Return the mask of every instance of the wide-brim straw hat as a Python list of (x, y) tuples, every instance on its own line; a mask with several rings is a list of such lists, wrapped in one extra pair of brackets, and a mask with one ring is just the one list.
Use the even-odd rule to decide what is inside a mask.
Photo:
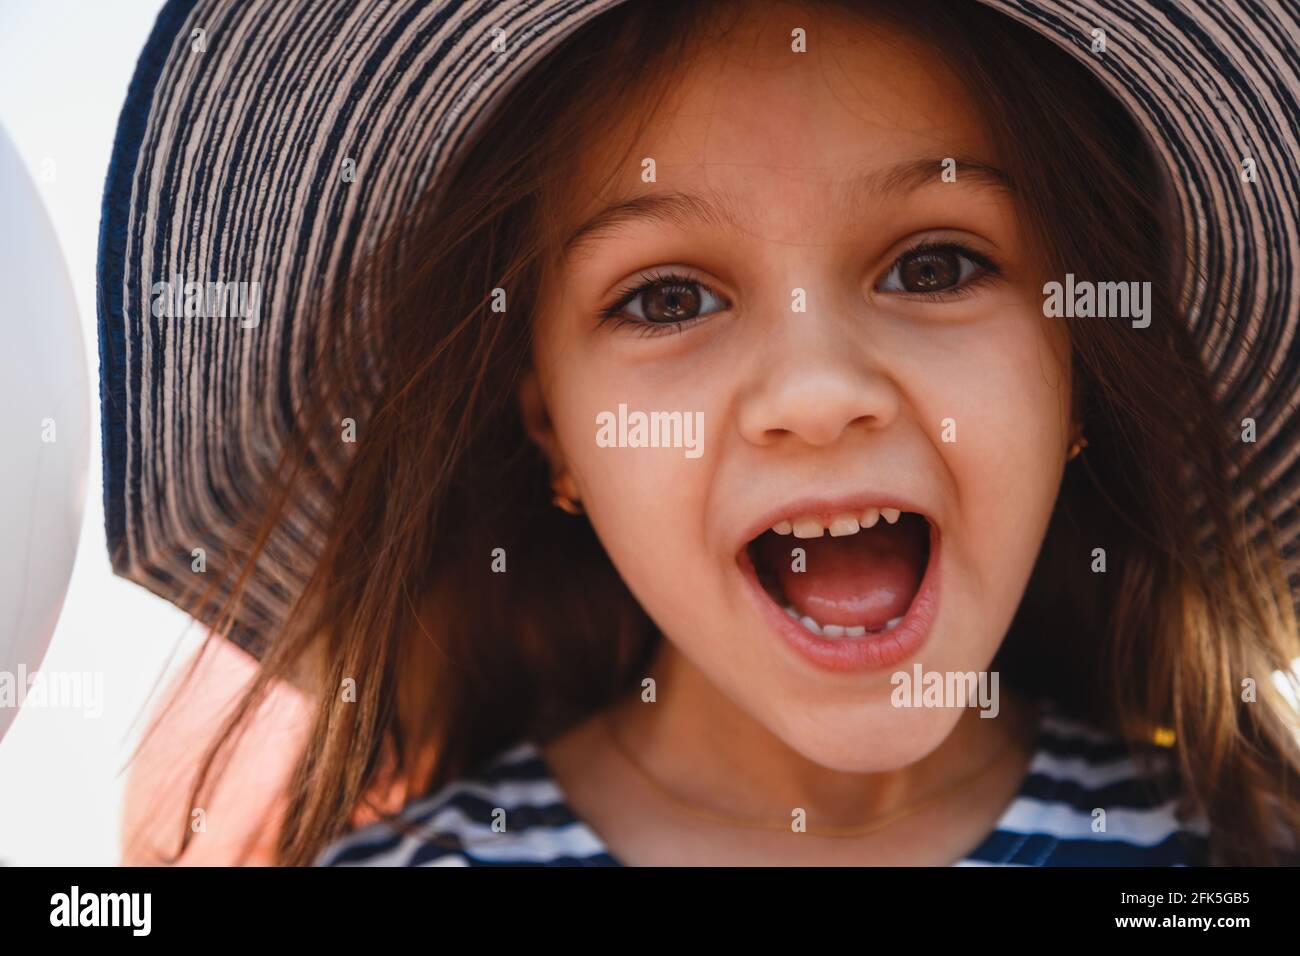
[[(560, 39), (620, 0), (170, 0), (162, 11), (141, 56), (119, 121), (104, 198), (97, 272), (106, 525), (114, 571), (183, 606), (194, 591), (195, 549), (202, 548), (210, 572), (238, 548), (232, 537), (291, 436), (293, 400), (308, 373), (310, 328), (322, 297), (342, 290), (351, 264), (410, 213), (507, 88)], [(1189, 262), (1180, 298), (1230, 420), (1254, 418), (1258, 439), (1248, 450), (1250, 470), (1277, 494), (1278, 511), (1268, 517), (1290, 563), (1294, 561), (1300, 517), (1291, 503), (1300, 484), (1298, 423), (1300, 290), (1293, 271), (1300, 260), (1300, 7), (1281, 0), (978, 0), (1042, 34), (1087, 65), (1133, 114), (1162, 164), (1183, 226)], [(320, 496), (294, 500), (247, 586), (232, 637), (258, 654), (295, 599), (320, 545)], [(242, 282), (259, 285), (246, 319), (184, 319), (182, 292), (157, 283)], [(1105, 29), (1105, 53), (1091, 52), (1096, 28)], [(1256, 182), (1241, 177), (1243, 159), (1253, 159)], [(339, 170), (349, 158), (358, 172), (350, 181)]]

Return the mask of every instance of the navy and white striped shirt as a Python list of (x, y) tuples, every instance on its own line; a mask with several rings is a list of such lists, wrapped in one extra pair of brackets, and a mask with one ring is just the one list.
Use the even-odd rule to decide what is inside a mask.
[[(1041, 713), (1032, 761), (1018, 791), (984, 841), (956, 866), (1204, 866), (1207, 828), (1204, 821), (1179, 819), (1172, 799), (1157, 800), (1124, 742), (1047, 707)], [(524, 741), (498, 755), (479, 772), (449, 784), (433, 794), (409, 803), (398, 815), (415, 833), (403, 834), (385, 821), (349, 833), (325, 849), (315, 865), (338, 866), (508, 865), (621, 866), (597, 834), (571, 810), (536, 744)], [(1172, 752), (1153, 750), (1155, 771), (1163, 776), (1173, 774)], [(1105, 809), (1105, 832), (1093, 831), (1094, 808)], [(508, 832), (494, 832), (493, 819), (505, 810)]]

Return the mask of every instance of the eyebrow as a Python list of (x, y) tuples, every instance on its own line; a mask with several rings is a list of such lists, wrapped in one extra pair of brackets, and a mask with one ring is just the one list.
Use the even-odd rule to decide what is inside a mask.
[[(576, 229), (565, 242), (563, 248), (566, 255), (630, 222), (663, 222), (685, 227), (701, 225), (740, 228), (742, 204), (731, 194), (715, 190), (707, 190), (697, 194), (674, 192), (646, 194), (615, 203), (597, 212)], [(926, 185), (942, 182), (943, 163), (949, 158), (918, 158), (856, 176), (841, 186), (838, 201), (853, 207), (864, 202), (881, 201), (895, 195), (907, 195)], [(996, 166), (966, 157), (950, 157), (955, 161), (956, 183), (1015, 194), (1013, 177)]]

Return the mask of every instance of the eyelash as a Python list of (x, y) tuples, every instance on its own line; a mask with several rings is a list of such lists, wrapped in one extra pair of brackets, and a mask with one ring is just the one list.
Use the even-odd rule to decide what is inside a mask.
[(635, 328), (638, 334), (648, 336), (664, 334), (670, 331), (680, 332), (683, 327), (694, 324), (715, 313), (710, 313), (687, 320), (665, 323), (653, 323), (625, 315), (623, 311), (630, 302), (640, 295), (662, 285), (680, 285), (697, 286), (726, 302), (724, 297), (708, 284), (678, 272), (659, 272), (652, 270), (640, 274), (640, 283), (617, 290), (614, 302), (600, 311), (599, 327), (611, 322), (614, 331), (626, 326)]
[[(666, 323), (653, 323), (625, 315), (623, 311), (636, 297), (661, 285), (694, 285), (726, 302), (723, 296), (706, 283), (677, 272), (657, 272), (652, 270), (639, 275), (641, 282), (616, 291), (614, 303), (600, 310), (599, 328), (610, 322), (614, 330), (631, 326), (642, 336), (654, 336), (672, 331), (679, 332), (685, 327), (703, 320), (716, 313), (708, 313), (691, 319)], [(947, 290), (905, 293), (909, 298), (933, 301), (940, 301), (964, 298), (990, 280), (1001, 275), (1001, 271), (992, 260), (962, 244), (950, 241), (924, 241), (901, 252), (891, 265), (885, 276), (887, 280), (907, 257), (921, 254), (951, 252), (970, 260), (980, 269), (961, 285)]]
[(974, 290), (1002, 274), (1000, 268), (988, 257), (958, 242), (942, 241), (923, 241), (901, 252), (884, 276), (887, 280), (907, 257), (921, 254), (951, 252), (969, 260), (977, 266), (979, 271), (967, 278), (962, 285), (949, 289), (932, 292), (919, 292), (903, 293), (910, 298), (932, 301), (961, 299), (973, 294)]

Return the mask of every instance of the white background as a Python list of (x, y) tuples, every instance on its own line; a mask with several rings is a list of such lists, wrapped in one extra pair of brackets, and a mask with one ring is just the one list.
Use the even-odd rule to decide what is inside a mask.
[(104, 713), (96, 720), (76, 709), (22, 708), (0, 746), (0, 863), (12, 865), (116, 865), (124, 771), (156, 684), (171, 660), (178, 664), (201, 641), (201, 632), (184, 614), (139, 587), (111, 575), (103, 523), (95, 290), (95, 264), (102, 191), (117, 121), (135, 63), (164, 0), (0, 0), (0, 119), (36, 184), (64, 253), (78, 305), (91, 380), (91, 461), (84, 523), (68, 597), (42, 669), (103, 674)]

